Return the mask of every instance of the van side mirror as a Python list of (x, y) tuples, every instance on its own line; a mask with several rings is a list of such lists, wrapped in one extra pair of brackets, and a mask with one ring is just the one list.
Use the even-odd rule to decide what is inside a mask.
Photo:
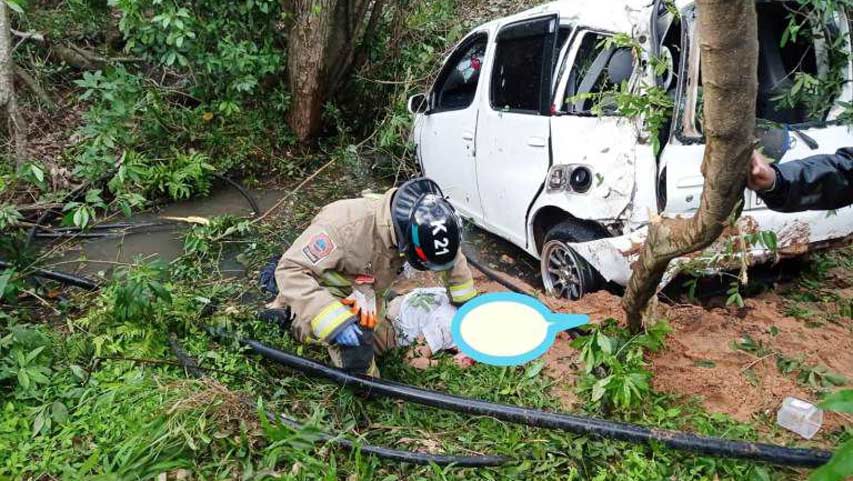
[(427, 114), (429, 105), (425, 94), (417, 94), (409, 98), (407, 106), (408, 111), (413, 115), (420, 114)]
[(607, 70), (610, 81), (615, 85), (619, 85), (624, 81), (629, 80), (634, 70), (634, 57), (631, 49), (623, 47), (616, 50), (611, 57), (608, 63)]

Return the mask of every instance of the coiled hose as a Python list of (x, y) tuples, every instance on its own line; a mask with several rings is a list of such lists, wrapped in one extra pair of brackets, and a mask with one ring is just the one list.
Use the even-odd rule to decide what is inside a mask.
[(672, 449), (695, 452), (706, 455), (766, 462), (778, 465), (808, 467), (817, 467), (826, 463), (833, 453), (825, 451), (729, 440), (666, 430), (648, 428), (632, 424), (544, 411), (455, 396), (383, 380), (353, 375), (326, 365), (269, 347), (258, 341), (238, 338), (221, 330), (210, 330), (211, 334), (220, 338), (236, 340), (258, 354), (277, 363), (313, 377), (323, 378), (344, 386), (359, 388), (370, 394), (376, 394), (436, 408), (469, 414), (489, 416), (504, 421), (536, 427), (563, 430), (577, 434), (590, 435), (634, 443), (660, 443)]
[[(386, 447), (367, 444), (357, 444), (347, 439), (318, 432), (317, 436), (320, 441), (333, 443), (349, 451), (359, 450), (363, 453), (394, 461), (420, 465), (436, 464), (442, 466), (452, 465), (459, 467), (486, 467), (503, 465), (511, 460), (503, 456), (485, 455), (466, 456), (446, 455), (439, 455), (401, 450)], [(174, 334), (171, 333), (169, 343), (175, 356), (188, 374), (199, 379), (206, 376), (195, 359), (190, 356), (182, 347)], [(273, 422), (277, 420), (283, 424), (295, 430), (301, 430), (306, 428), (301, 423), (282, 414), (276, 415), (269, 411), (265, 411), (265, 415)], [(251, 408), (255, 408), (247, 400), (243, 400)]]

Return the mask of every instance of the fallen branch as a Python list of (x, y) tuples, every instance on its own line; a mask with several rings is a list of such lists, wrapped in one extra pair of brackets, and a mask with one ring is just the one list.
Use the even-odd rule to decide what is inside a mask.
[(27, 71), (17, 66), (16, 65), (14, 73), (16, 77), (45, 105), (51, 108), (55, 106), (55, 102), (52, 98)]

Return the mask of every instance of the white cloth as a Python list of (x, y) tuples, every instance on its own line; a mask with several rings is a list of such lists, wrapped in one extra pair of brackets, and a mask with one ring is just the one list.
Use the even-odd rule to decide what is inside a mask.
[(420, 288), (412, 291), (404, 296), (399, 315), (393, 320), (397, 339), (398, 346), (409, 346), (419, 337), (424, 337), (430, 349), (433, 353), (455, 347), (451, 332), (451, 322), (458, 309), (452, 305), (445, 288)]

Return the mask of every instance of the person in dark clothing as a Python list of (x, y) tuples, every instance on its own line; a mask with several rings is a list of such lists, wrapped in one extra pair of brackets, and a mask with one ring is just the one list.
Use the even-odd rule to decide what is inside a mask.
[(853, 204), (853, 147), (840, 149), (833, 155), (818, 155), (795, 161), (772, 165), (760, 152), (754, 151), (748, 181), (749, 188), (755, 191), (770, 209), (781, 212), (800, 212), (808, 210), (835, 210)]

